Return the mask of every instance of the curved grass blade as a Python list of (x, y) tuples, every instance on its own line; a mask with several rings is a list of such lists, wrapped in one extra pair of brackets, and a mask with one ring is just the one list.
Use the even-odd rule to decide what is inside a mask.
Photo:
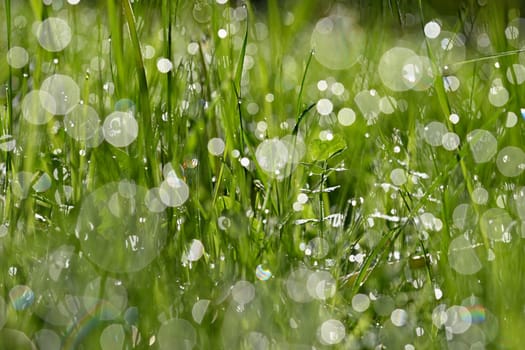
[(304, 114), (304, 110), (300, 115), (299, 113), (302, 97), (303, 92), (307, 74), (314, 54), (314, 50), (310, 50), (310, 54), (306, 64), (301, 83), (298, 95), (296, 111), (297, 111), (297, 124), (298, 124), (300, 116)]
[[(124, 0), (122, 4), (133, 48), (135, 63), (138, 75), (140, 107), (142, 114), (141, 119), (144, 132), (142, 133), (143, 137), (142, 144), (146, 149), (147, 160), (151, 184), (154, 185), (160, 181), (160, 177), (158, 167), (152, 163), (155, 158), (156, 160), (155, 153), (156, 142), (153, 142), (154, 136), (151, 123), (149, 122), (151, 115), (149, 96), (148, 86), (140, 44), (137, 33), (135, 17), (133, 11), (130, 0)], [(149, 139), (149, 143), (145, 141)]]

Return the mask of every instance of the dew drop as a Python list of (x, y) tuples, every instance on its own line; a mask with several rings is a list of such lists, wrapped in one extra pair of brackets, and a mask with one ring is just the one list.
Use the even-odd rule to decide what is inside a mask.
[(9, 292), (9, 296), (12, 305), (15, 310), (19, 311), (24, 310), (31, 306), (35, 299), (35, 295), (33, 291), (29, 286), (23, 285), (17, 285), (12, 288)]
[(394, 309), (391, 314), (390, 319), (392, 323), (393, 324), (398, 327), (402, 327), (405, 326), (408, 320), (408, 313), (403, 309)]
[(100, 122), (98, 114), (95, 109), (90, 106), (85, 104), (81, 105), (79, 104), (73, 108), (70, 112), (65, 115), (64, 120), (64, 127), (67, 134), (74, 139), (78, 141), (84, 141), (90, 139), (96, 135), (100, 128)]
[(352, 308), (356, 311), (361, 313), (366, 311), (369, 307), (370, 305), (370, 301), (369, 297), (365, 294), (356, 294), (352, 299)]
[(65, 20), (55, 17), (49, 17), (38, 25), (36, 33), (37, 38), (41, 46), (48, 51), (53, 52), (61, 51), (67, 47), (71, 41), (72, 37), (71, 29)]
[(356, 118), (355, 112), (350, 108), (344, 108), (340, 109), (337, 115), (338, 122), (343, 126), (349, 126), (353, 124), (355, 122)]
[(439, 23), (435, 21), (431, 21), (427, 23), (426, 23), (424, 27), (424, 32), (426, 37), (430, 39), (434, 39), (438, 37), (441, 31), (441, 27)]
[(193, 239), (186, 257), (187, 257), (188, 260), (193, 262), (198, 260), (203, 256), (204, 252), (204, 246), (200, 240), (194, 239)]
[(465, 275), (471, 275), (476, 273), (483, 267), (474, 249), (474, 246), (463, 236), (461, 235), (457, 237), (450, 243), (448, 253), (449, 263), (454, 270), (460, 274)]
[(516, 177), (522, 174), (525, 169), (525, 152), (522, 151), (522, 149), (514, 146), (510, 146), (502, 149), (498, 154), (496, 159), (496, 163), (497, 167), (501, 174), (507, 177)]
[(135, 141), (138, 135), (138, 123), (131, 113), (119, 111), (115, 111), (107, 116), (103, 125), (103, 134), (106, 141), (116, 147), (126, 147)]
[(16, 46), (12, 47), (11, 47), (7, 53), (7, 62), (11, 67), (16, 69), (20, 69), (27, 65), (29, 61), (29, 55), (26, 49), (22, 47)]
[(477, 129), (467, 134), (467, 140), (469, 144), (475, 163), (485, 163), (491, 160), (497, 151), (497, 141), (495, 137), (488, 131), (481, 129)]
[(493, 106), (497, 107), (501, 107), (505, 105), (508, 101), (509, 99), (509, 93), (507, 89), (503, 86), (498, 84), (495, 84), (490, 88), (488, 96), (489, 101)]
[(459, 147), (460, 141), (460, 140), (459, 136), (455, 133), (451, 132), (446, 132), (442, 137), (442, 145), (446, 150), (451, 151), (455, 150)]
[(520, 64), (514, 64), (508, 68), (506, 74), (508, 80), (511, 84), (515, 84), (519, 85), (523, 84), (524, 81), (525, 83), (525, 66)]
[(506, 128), (512, 128), (517, 125), (518, 119), (517, 115), (514, 112), (510, 111), (507, 114), (505, 125)]
[(328, 99), (323, 98), (318, 101), (316, 105), (316, 108), (319, 114), (324, 115), (328, 115), (332, 112), (333, 108), (333, 106), (332, 102)]
[(397, 186), (401, 186), (405, 184), (407, 182), (407, 178), (404, 170), (400, 168), (397, 168), (393, 170), (390, 175), (390, 178), (393, 184)]
[(157, 68), (160, 73), (164, 73), (165, 74), (169, 72), (173, 69), (173, 64), (169, 59), (165, 58), (161, 58), (157, 60)]
[(206, 299), (203, 299), (198, 301), (193, 305), (192, 310), (192, 316), (194, 320), (197, 324), (201, 324), (209, 305), (211, 301)]
[(270, 279), (272, 276), (272, 274), (270, 270), (269, 269), (265, 269), (263, 265), (261, 264), (259, 264), (256, 268), (256, 269), (255, 273), (257, 278), (262, 281), (266, 281)]
[(255, 287), (251, 283), (247, 281), (241, 280), (236, 283), (232, 288), (231, 294), (233, 299), (236, 303), (240, 305), (244, 305), (250, 303), (255, 297)]
[(444, 135), (448, 133), (446, 126), (442, 123), (434, 121), (435, 122), (431, 122), (424, 127), (424, 138), (426, 142), (432, 146), (436, 147), (442, 145)]
[(318, 339), (322, 344), (331, 345), (339, 344), (343, 340), (346, 335), (345, 327), (341, 321), (334, 319), (329, 319), (321, 324), (318, 330), (317, 335)]
[(215, 156), (221, 156), (224, 152), (225, 148), (225, 144), (223, 140), (220, 138), (213, 138), (208, 141), (207, 149), (208, 148), (209, 153)]
[(50, 112), (43, 107), (46, 106), (53, 111), (57, 110), (56, 109), (56, 104), (54, 99), (52, 95), (45, 91), (37, 90), (33, 90), (24, 96), (22, 103), (22, 115), (26, 121), (32, 124), (36, 125), (40, 125), (45, 124), (50, 121), (53, 117), (54, 112)]
[(59, 74), (54, 74), (45, 79), (42, 83), (40, 88), (41, 92), (43, 91), (47, 93), (47, 95), (40, 94), (41, 104), (49, 113), (59, 115), (64, 115), (72, 111), (80, 102), (80, 89), (78, 85), (70, 76)]
[(111, 324), (104, 329), (100, 337), (100, 345), (102, 350), (122, 349), (124, 345), (125, 338), (125, 334), (123, 326), (119, 324)]

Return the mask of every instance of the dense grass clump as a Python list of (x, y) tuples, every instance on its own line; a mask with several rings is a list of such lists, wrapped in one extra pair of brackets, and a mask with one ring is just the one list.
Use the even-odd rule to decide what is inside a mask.
[(4, 0), (0, 5), (0, 273), (0, 348), (5, 349), (410, 349), (521, 349), (520, 333), (525, 326), (525, 152), (523, 146), (525, 131), (525, 19), (519, 1), (337, 1), (115, 0)]

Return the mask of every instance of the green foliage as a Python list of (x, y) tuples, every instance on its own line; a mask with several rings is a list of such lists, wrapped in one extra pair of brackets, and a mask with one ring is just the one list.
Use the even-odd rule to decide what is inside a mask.
[[(109, 349), (234, 349), (521, 348), (520, 332), (524, 323), (525, 152), (524, 145), (525, 20), (516, 1), (294, 1), (129, 1), (4, 1), (0, 5), (0, 269), (0, 344), (20, 348)], [(46, 88), (45, 80), (57, 74), (70, 77), (77, 86), (55, 85)], [(97, 117), (92, 121), (68, 105), (92, 107)]]

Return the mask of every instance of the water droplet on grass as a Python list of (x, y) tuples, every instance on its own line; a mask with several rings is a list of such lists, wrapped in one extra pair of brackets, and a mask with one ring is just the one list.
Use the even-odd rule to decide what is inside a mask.
[[(119, 191), (119, 183), (109, 183), (99, 188), (87, 196), (82, 203), (75, 230), (75, 234), (79, 240), (82, 250), (87, 258), (104, 270), (119, 272), (125, 272), (138, 271), (150, 263), (157, 255), (165, 243), (166, 237), (165, 214), (152, 212), (145, 204), (145, 197), (148, 190), (140, 186), (135, 186), (135, 194), (131, 196), (123, 196)], [(107, 250), (111, 248), (111, 253)]]
[(177, 207), (181, 206), (188, 200), (189, 196), (189, 188), (187, 184), (183, 181), (175, 177), (170, 178), (162, 182), (159, 188), (159, 195), (161, 200), (166, 206), (173, 207)]
[(231, 294), (233, 299), (237, 304), (241, 305), (245, 305), (249, 303), (254, 299), (255, 295), (255, 287), (251, 283), (247, 281), (241, 280), (236, 283), (232, 288)]
[(193, 305), (192, 310), (192, 316), (194, 320), (197, 324), (201, 324), (209, 305), (210, 305), (210, 300), (204, 299), (198, 301)]
[(7, 62), (12, 68), (19, 69), (24, 67), (29, 61), (29, 55), (26, 49), (22, 47), (17, 46), (13, 46), (7, 53)]
[(499, 84), (495, 83), (494, 83), (492, 87), (490, 88), (488, 96), (489, 101), (493, 106), (497, 107), (501, 107), (505, 105), (508, 101), (509, 99), (509, 93), (507, 89), (503, 86)]
[(126, 308), (128, 300), (128, 296), (127, 291), (120, 281), (113, 278), (107, 278), (102, 289), (101, 278), (97, 276), (97, 278), (89, 282), (85, 288), (83, 302), (86, 309), (92, 312), (96, 310), (98, 317), (102, 320), (106, 321), (118, 318)]
[(144, 59), (151, 59), (155, 56), (155, 52), (156, 52), (154, 47), (150, 45), (146, 45), (142, 47), (142, 52)]
[(217, 222), (219, 229), (223, 230), (224, 231), (228, 230), (231, 226), (231, 221), (228, 217), (224, 216), (222, 216), (218, 218)]
[(62, 19), (55, 17), (49, 17), (38, 25), (36, 33), (37, 38), (41, 46), (48, 51), (53, 52), (57, 52), (62, 50), (66, 48), (69, 44), (71, 40), (72, 36), (71, 28), (69, 26), (67, 22)]
[(160, 73), (165, 73), (163, 74), (170, 72), (173, 68), (173, 64), (169, 59), (165, 58), (161, 58), (157, 60), (157, 68)]
[(162, 212), (165, 210), (166, 206), (162, 201), (160, 197), (159, 187), (149, 189), (145, 196), (145, 203), (149, 210), (157, 213)]
[(496, 163), (497, 167), (501, 174), (507, 177), (516, 177), (522, 174), (525, 169), (525, 153), (519, 147), (510, 146), (502, 149), (498, 154), (496, 159)]
[(322, 323), (318, 330), (317, 335), (318, 340), (323, 344), (328, 345), (332, 345), (339, 344), (345, 338), (346, 334), (345, 327), (341, 321), (333, 319), (331, 319)]
[(442, 327), (447, 321), (447, 306), (443, 304), (439, 304), (441, 305), (436, 306), (432, 312), (432, 322), (438, 329)]
[(35, 300), (35, 296), (33, 290), (29, 286), (23, 285), (17, 285), (12, 288), (9, 292), (9, 297), (14, 309), (18, 311), (24, 310), (31, 306)]
[(401, 186), (407, 182), (407, 178), (404, 170), (400, 168), (397, 168), (393, 170), (390, 175), (390, 178), (393, 184), (397, 186)]
[(100, 344), (102, 350), (119, 350), (123, 349), (125, 337), (125, 333), (122, 325), (118, 324), (111, 324), (104, 329), (101, 335), (99, 340)]
[(311, 301), (312, 297), (308, 291), (306, 287), (306, 282), (311, 274), (312, 272), (305, 268), (298, 268), (290, 273), (287, 280), (285, 284), (288, 296), (296, 302), (301, 303), (305, 303)]
[(43, 173), (33, 185), (32, 187), (35, 192), (39, 192), (39, 193), (47, 191), (51, 186), (52, 182), (51, 178), (47, 173)]
[(330, 89), (332, 93), (336, 96), (340, 96), (344, 94), (345, 90), (345, 88), (343, 84), (339, 82), (336, 82), (332, 84)]
[(507, 39), (510, 40), (516, 40), (519, 36), (519, 29), (515, 26), (511, 25), (507, 27), (506, 27), (504, 32)]
[(224, 152), (225, 148), (225, 144), (223, 140), (220, 138), (213, 138), (208, 141), (207, 149), (208, 148), (209, 153), (215, 156), (221, 156)]
[(397, 102), (393, 97), (389, 96), (385, 96), (380, 98), (379, 105), (380, 111), (385, 114), (390, 114), (394, 113), (395, 109), (397, 106)]
[(455, 334), (461, 334), (467, 331), (470, 327), (472, 323), (472, 318), (470, 313), (468, 309), (463, 306), (452, 306), (446, 310), (446, 320), (444, 324), (447, 330)]
[(319, 114), (324, 115), (328, 115), (332, 112), (333, 108), (333, 104), (332, 103), (329, 99), (323, 98), (318, 101), (316, 105), (316, 108)]
[(52, 95), (51, 95), (46, 91), (37, 90), (33, 90), (24, 96), (22, 103), (22, 114), (25, 120), (32, 124), (39, 125), (45, 124), (50, 121), (54, 117), (53, 113), (42, 107), (46, 105), (49, 109), (54, 110), (56, 109), (56, 103)]
[(441, 31), (441, 27), (439, 23), (435, 21), (431, 21), (427, 23), (426, 23), (424, 27), (424, 32), (426, 37), (430, 39), (434, 39), (438, 37)]
[(384, 85), (394, 91), (405, 91), (414, 88), (422, 77), (423, 71), (422, 63), (417, 54), (413, 51), (407, 48), (401, 47), (394, 47), (383, 54), (380, 60), (378, 68), (378, 73)]
[(507, 114), (505, 125), (506, 128), (511, 128), (517, 125), (518, 119), (517, 115), (514, 112), (510, 111)]
[(450, 132), (446, 132), (442, 137), (442, 147), (449, 151), (452, 151), (458, 148), (460, 143), (460, 139), (458, 135), (456, 133)]
[(52, 100), (47, 96), (40, 94), (41, 104), (49, 113), (57, 115), (64, 115), (72, 111), (77, 106), (80, 101), (80, 89), (78, 85), (70, 76), (59, 74), (54, 74), (44, 80), (41, 85), (40, 90), (48, 93), (52, 98)]
[(356, 94), (354, 100), (369, 125), (375, 122), (380, 112), (380, 97), (375, 90), (363, 90)]
[(484, 235), (493, 240), (500, 241), (504, 239), (504, 237), (509, 231), (514, 221), (507, 211), (503, 209), (499, 208), (492, 208), (487, 210), (481, 215), (480, 220), (480, 228)]
[(98, 131), (100, 127), (100, 122), (98, 114), (95, 109), (88, 105), (83, 104), (79, 104), (70, 111), (64, 118), (64, 127), (67, 134), (74, 139), (78, 141), (84, 141), (93, 137)]
[(403, 309), (394, 309), (391, 314), (390, 319), (392, 323), (393, 324), (398, 327), (402, 327), (405, 326), (408, 320), (408, 313)]
[(138, 123), (131, 113), (118, 111), (115, 111), (107, 116), (104, 122), (102, 131), (105, 139), (107, 142), (116, 147), (127, 147), (133, 142), (134, 142), (138, 135)]
[(225, 39), (228, 35), (228, 31), (226, 29), (222, 28), (220, 28), (217, 32), (217, 36), (221, 39)]
[(322, 65), (330, 69), (335, 69), (339, 70), (351, 67), (357, 60), (364, 43), (364, 37), (361, 29), (353, 18), (344, 16), (335, 15), (333, 16), (321, 18), (316, 24), (311, 36), (311, 47), (315, 52), (314, 58)]
[(334, 296), (336, 292), (336, 282), (332, 275), (327, 271), (317, 271), (310, 274), (307, 279), (306, 284), (306, 288), (309, 295), (313, 298), (319, 300), (325, 300)]
[(197, 261), (203, 256), (204, 252), (204, 246), (200, 240), (194, 239), (193, 239), (190, 246), (189, 250), (186, 256), (189, 261)]
[(471, 275), (476, 273), (483, 267), (474, 249), (474, 246), (462, 235), (457, 237), (450, 243), (448, 253), (449, 263), (454, 270), (460, 274), (465, 275)]
[(210, 21), (212, 13), (212, 9), (210, 5), (203, 1), (198, 1), (194, 4), (192, 13), (195, 20), (197, 22), (202, 24)]
[(483, 205), (487, 203), (489, 195), (488, 191), (482, 187), (478, 187), (472, 191), (472, 196), (471, 194), (472, 200), (473, 202), (479, 205)]
[(352, 299), (352, 308), (356, 311), (361, 313), (366, 311), (369, 308), (370, 304), (370, 300), (368, 296), (364, 294), (356, 294)]
[(328, 89), (328, 85), (327, 81), (323, 79), (324, 80), (319, 80), (317, 83), (317, 89), (322, 92), (327, 90)]
[(432, 146), (436, 147), (442, 145), (444, 135), (447, 134), (448, 131), (445, 125), (442, 123), (434, 121), (435, 122), (431, 122), (424, 127), (424, 138), (426, 142)]
[(257, 147), (255, 155), (259, 165), (265, 172), (271, 176), (278, 177), (286, 166), (288, 162), (289, 156), (288, 149), (284, 143), (280, 140), (276, 138), (264, 141)]
[(446, 91), (448, 91), (453, 92), (458, 90), (460, 86), (460, 80), (455, 76), (445, 76), (447, 77), (443, 77), (444, 86)]
[(263, 265), (261, 264), (259, 264), (256, 268), (256, 269), (255, 273), (257, 278), (262, 281), (266, 281), (270, 279), (272, 276), (272, 274), (270, 270), (269, 269), (265, 269)]
[(436, 300), (440, 300), (443, 296), (443, 293), (441, 289), (439, 288), (434, 288), (434, 295)]
[(196, 42), (192, 42), (188, 44), (187, 49), (188, 54), (193, 55), (197, 55), (197, 54), (199, 51), (199, 44)]
[(507, 70), (506, 74), (508, 81), (512, 84), (516, 84), (521, 85), (524, 81), (525, 83), (525, 66), (524, 66), (520, 64), (513, 64), (513, 65), (507, 68)]
[(477, 129), (470, 132), (467, 136), (467, 140), (469, 144), (475, 163), (485, 163), (491, 160), (497, 151), (497, 140), (489, 131), (481, 129)]

